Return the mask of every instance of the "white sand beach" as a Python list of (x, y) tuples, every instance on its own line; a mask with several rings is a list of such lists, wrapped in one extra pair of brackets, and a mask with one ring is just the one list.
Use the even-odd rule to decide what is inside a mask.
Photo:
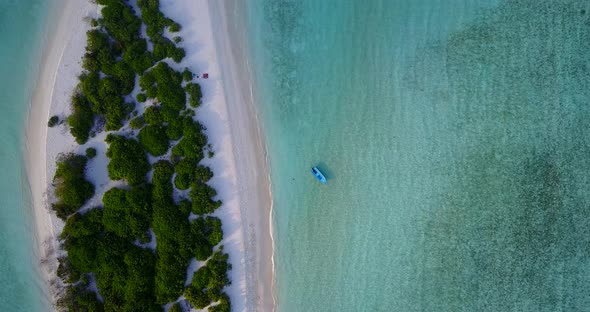
[(85, 32), (89, 27), (83, 18), (96, 11), (96, 6), (87, 1), (65, 0), (56, 10), (50, 21), (55, 23), (48, 23), (47, 36), (40, 66), (35, 90), (33, 94), (26, 133), (26, 155), (27, 173), (32, 195), (34, 222), (36, 229), (35, 237), (37, 245), (36, 254), (40, 262), (42, 277), (47, 284), (46, 292), (49, 298), (53, 297), (57, 288), (55, 282), (57, 265), (56, 256), (58, 245), (56, 238), (63, 226), (63, 222), (50, 212), (47, 190), (55, 169), (55, 158), (59, 152), (73, 150), (75, 143), (65, 126), (58, 126), (48, 132), (47, 122), (50, 116), (58, 112), (64, 117), (69, 108), (69, 99), (81, 69), (79, 62), (84, 52), (85, 42)]
[[(203, 91), (203, 104), (197, 111), (197, 117), (205, 126), (215, 157), (202, 161), (216, 173), (210, 183), (218, 192), (218, 197), (225, 203), (215, 214), (222, 219), (225, 237), (222, 242), (233, 266), (230, 276), (232, 283), (226, 290), (236, 311), (272, 311), (276, 308), (273, 292), (272, 248), (270, 226), (271, 201), (265, 149), (250, 91), (250, 80), (235, 66), (243, 55), (234, 55), (228, 30), (225, 9), (222, 2), (202, 0), (161, 0), (161, 12), (183, 25), (179, 35), (185, 40), (179, 45), (186, 50), (186, 57), (181, 64), (169, 63), (176, 71), (187, 67), (195, 74), (209, 73), (209, 79), (198, 79)], [(64, 119), (69, 113), (69, 100), (81, 70), (80, 60), (84, 53), (85, 33), (89, 28), (88, 18), (97, 16), (100, 9), (89, 1), (64, 0), (61, 11), (54, 20), (59, 22), (49, 32), (30, 113), (27, 134), (27, 168), (33, 198), (38, 247), (37, 252), (47, 286), (55, 285), (57, 238), (64, 223), (49, 212), (48, 192), (55, 169), (55, 160), (59, 153), (68, 152), (82, 153), (89, 146), (97, 148), (98, 156), (89, 162), (88, 177), (96, 186), (96, 194), (85, 207), (94, 207), (100, 204), (103, 192), (117, 184), (107, 181), (104, 133), (98, 135), (83, 146), (77, 146), (65, 125), (47, 128), (49, 116), (57, 115)], [(197, 267), (191, 267), (187, 273), (191, 274)]]

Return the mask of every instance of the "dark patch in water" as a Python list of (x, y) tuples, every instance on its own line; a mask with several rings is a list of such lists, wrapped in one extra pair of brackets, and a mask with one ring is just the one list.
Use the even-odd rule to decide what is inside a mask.
[(506, 2), (485, 14), (478, 22), (451, 36), (444, 49), (447, 53), (445, 69), (449, 82), (448, 90), (429, 90), (431, 96), (447, 92), (456, 117), (450, 121), (449, 135), (457, 136), (457, 162), (441, 166), (439, 174), (446, 177), (440, 194), (439, 205), (424, 214), (426, 221), (421, 223), (423, 236), (419, 243), (422, 262), (415, 266), (417, 301), (421, 311), (589, 311), (590, 305), (590, 180), (586, 177), (590, 172), (589, 120), (590, 80), (588, 73), (588, 52), (590, 48), (590, 29), (580, 14), (581, 7), (587, 6), (586, 1), (540, 1), (516, 0)]

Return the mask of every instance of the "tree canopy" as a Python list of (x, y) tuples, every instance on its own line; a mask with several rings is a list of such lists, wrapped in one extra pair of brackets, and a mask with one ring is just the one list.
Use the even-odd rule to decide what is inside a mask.
[(110, 160), (107, 167), (109, 176), (112, 180), (117, 180), (126, 179), (130, 185), (137, 185), (145, 182), (147, 172), (151, 169), (142, 146), (138, 141), (120, 136), (112, 134), (108, 136), (106, 141), (109, 145), (106, 155)]
[(57, 216), (65, 220), (67, 216), (73, 213), (83, 206), (94, 194), (95, 186), (86, 180), (85, 175), (87, 160), (85, 156), (73, 154), (62, 155), (58, 160), (56, 172), (53, 181), (56, 196), (58, 201), (52, 205), (53, 210), (56, 212)]
[[(188, 92), (189, 102), (194, 108), (201, 103), (202, 93), (199, 85), (192, 82), (193, 74), (187, 69), (181, 74), (167, 64), (171, 59), (178, 64), (185, 56), (185, 50), (175, 44), (183, 41), (179, 36), (169, 39), (169, 32), (179, 32), (182, 26), (160, 13), (158, 0), (136, 0), (141, 13), (141, 19), (127, 0), (96, 0), (101, 6), (101, 18), (91, 20), (92, 29), (87, 32), (86, 51), (82, 59), (82, 72), (71, 102), (71, 115), (67, 117), (68, 128), (80, 146), (102, 131), (118, 131), (124, 126), (130, 116), (134, 117), (123, 131), (106, 135), (109, 179), (122, 181), (102, 195), (102, 207), (82, 208), (94, 195), (94, 185), (84, 178), (88, 159), (96, 156), (97, 150), (92, 147), (77, 147), (88, 155), (64, 154), (58, 159), (56, 173), (53, 181), (56, 200), (51, 207), (65, 223), (60, 239), (68, 257), (59, 257), (57, 275), (66, 285), (57, 302), (59, 309), (75, 311), (162, 311), (162, 305), (176, 301), (184, 293), (194, 306), (209, 306), (209, 311), (229, 311), (231, 305), (222, 288), (229, 283), (226, 272), (229, 268), (227, 255), (214, 249), (223, 239), (221, 220), (210, 215), (222, 202), (213, 200), (217, 193), (207, 183), (214, 173), (207, 167), (198, 165), (208, 141), (203, 126), (194, 120), (195, 111), (186, 105)], [(190, 286), (185, 288), (187, 267), (194, 258), (208, 263), (196, 273)], [(141, 92), (135, 91), (137, 103), (151, 100), (143, 115), (137, 116), (144, 103), (136, 111), (132, 95), (138, 75)], [(150, 166), (146, 152), (163, 159)], [(141, 34), (142, 18), (147, 28), (147, 38)], [(171, 145), (174, 145), (171, 157), (164, 157)], [(174, 193), (174, 186), (191, 191)], [(180, 310), (180, 304), (174, 304), (170, 311)], [(99, 296), (91, 289), (94, 280)], [(200, 214), (190, 218), (191, 211)], [(58, 123), (52, 118), (51, 125)]]
[(138, 137), (141, 144), (146, 151), (155, 156), (159, 156), (164, 155), (168, 151), (169, 147), (169, 142), (168, 138), (166, 134), (165, 127), (160, 125), (149, 125), (142, 128), (139, 133)]

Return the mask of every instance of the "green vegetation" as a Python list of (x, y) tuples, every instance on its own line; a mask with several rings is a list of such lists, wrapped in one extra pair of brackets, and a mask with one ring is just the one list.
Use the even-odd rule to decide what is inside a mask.
[(95, 157), (97, 153), (96, 149), (91, 147), (89, 148), (87, 148), (85, 152), (86, 153), (86, 157), (89, 159), (91, 159)]
[(196, 164), (194, 160), (187, 158), (181, 160), (177, 163), (175, 168), (176, 176), (174, 182), (176, 188), (181, 190), (185, 190), (189, 188), (191, 183), (195, 182), (195, 170)]
[(104, 311), (104, 305), (99, 301), (94, 292), (88, 290), (89, 285), (82, 283), (67, 288), (62, 296), (58, 300), (56, 305), (59, 310), (63, 309), (69, 311), (85, 311), (100, 312)]
[(53, 179), (54, 192), (57, 199), (56, 203), (52, 204), (52, 209), (57, 213), (55, 214), (63, 220), (83, 206), (94, 194), (94, 185), (85, 179), (85, 171), (87, 162), (87, 158), (81, 155), (67, 154), (59, 157), (57, 163), (57, 167), (55, 175)]
[(165, 26), (169, 26), (171, 24), (171, 20), (167, 18), (160, 12), (159, 7), (159, 0), (138, 0), (137, 3), (141, 11), (141, 14), (144, 22), (147, 26), (147, 35), (152, 39), (157, 36), (163, 34), (164, 28)]
[(136, 99), (138, 102), (142, 103), (146, 101), (147, 99), (146, 95), (142, 93), (138, 93), (140, 94), (137, 94)]
[(130, 121), (129, 125), (131, 129), (140, 129), (144, 126), (145, 122), (143, 116), (139, 116), (139, 117), (134, 118)]
[(181, 26), (177, 23), (174, 22), (170, 25), (169, 30), (171, 32), (177, 32), (181, 30)]
[[(140, 79), (140, 87), (147, 92), (148, 97), (153, 97), (149, 95), (154, 95), (162, 105), (162, 110), (171, 109), (174, 113), (168, 117), (172, 118), (176, 117), (181, 110), (185, 108), (186, 99), (186, 95), (181, 85), (182, 81), (182, 76), (171, 68), (164, 62), (160, 62), (149, 72), (146, 72)], [(166, 119), (167, 121), (171, 119)]]
[(132, 239), (138, 237), (144, 241), (149, 241), (149, 236), (147, 232), (149, 228), (151, 217), (151, 193), (150, 189), (144, 186), (140, 186), (127, 191), (122, 189), (116, 188), (111, 189), (104, 194), (103, 199), (104, 209), (102, 221), (105, 228), (121, 237)]
[(168, 125), (166, 129), (166, 133), (169, 139), (172, 140), (178, 140), (182, 137), (183, 133), (184, 125), (184, 120), (180, 118), (176, 118), (168, 122)]
[(186, 86), (186, 90), (189, 95), (189, 102), (191, 106), (196, 108), (197, 107), (201, 104), (202, 94), (201, 88), (199, 84), (195, 83), (188, 83)]
[(163, 117), (158, 106), (150, 106), (148, 107), (147, 107), (144, 113), (144, 118), (146, 123), (152, 125), (157, 125), (162, 124), (163, 120)]
[(203, 267), (200, 268), (194, 273), (192, 283), (187, 287), (185, 295), (191, 304), (198, 309), (202, 309), (216, 301), (220, 302), (212, 311), (230, 311), (231, 308), (229, 298), (222, 291), (223, 287), (230, 282), (227, 276), (227, 271), (232, 267), (227, 263), (228, 255), (222, 252), (222, 247), (219, 251), (215, 252)]
[(170, 312), (182, 312), (182, 309), (179, 303), (175, 303), (175, 304), (171, 306), (171, 308), (167, 311)]
[[(106, 136), (109, 179), (125, 180), (126, 184), (107, 190), (102, 197), (103, 207), (80, 210), (94, 194), (94, 187), (84, 176), (88, 159), (96, 157), (96, 148), (86, 148), (86, 156), (70, 154), (58, 158), (56, 174), (53, 181), (56, 201), (51, 208), (66, 222), (60, 237), (67, 256), (60, 258), (57, 274), (67, 287), (56, 303), (60, 309), (75, 311), (162, 311), (162, 305), (176, 301), (183, 293), (196, 306), (209, 306), (209, 311), (230, 311), (230, 302), (223, 289), (229, 282), (226, 272), (229, 268), (227, 254), (214, 251), (223, 238), (221, 220), (210, 215), (222, 202), (213, 200), (217, 192), (206, 184), (213, 175), (209, 168), (197, 165), (203, 157), (207, 140), (203, 127), (193, 119), (195, 112), (186, 106), (188, 92), (190, 106), (197, 107), (201, 102), (201, 90), (199, 84), (191, 83), (193, 75), (187, 68), (181, 74), (160, 60), (168, 58), (180, 63), (186, 52), (174, 44), (183, 41), (178, 35), (173, 41), (163, 36), (166, 26), (170, 32), (178, 32), (182, 27), (159, 12), (159, 0), (137, 0), (149, 38), (142, 38), (140, 31), (142, 22), (126, 0), (96, 0), (102, 7), (102, 17), (93, 21), (93, 28), (87, 32), (87, 47), (82, 62), (83, 71), (71, 101), (72, 113), (66, 120), (77, 144), (84, 144), (102, 130), (115, 131), (122, 128), (130, 116), (129, 127), (140, 131), (126, 131), (128, 137), (116, 132)], [(143, 103), (149, 98), (155, 101), (139, 117), (134, 103), (125, 103), (125, 98), (133, 91), (138, 75), (140, 88), (145, 91), (136, 95), (137, 102)], [(184, 286), (187, 268), (192, 258), (208, 262), (188, 288)], [(171, 161), (161, 160), (150, 166), (146, 152), (156, 156), (165, 155), (173, 144)], [(189, 199), (183, 194), (177, 205), (173, 197), (174, 186), (179, 189), (190, 189)], [(102, 301), (89, 288), (93, 279)], [(169, 311), (178, 312), (182, 307), (175, 303)], [(189, 221), (191, 211), (201, 216)], [(53, 117), (49, 126), (60, 122)], [(154, 51), (147, 51), (150, 40)], [(185, 90), (182, 86), (183, 81), (189, 82)], [(149, 248), (156, 240), (155, 251)], [(153, 175), (148, 174), (153, 167)]]
[(53, 127), (59, 124), (60, 120), (58, 116), (55, 115), (51, 117), (48, 122), (48, 127)]
[(152, 199), (153, 197), (153, 213), (152, 226), (157, 238), (156, 284), (155, 293), (157, 302), (162, 303), (173, 301), (183, 292), (186, 268), (193, 253), (194, 245), (188, 220), (188, 214), (183, 214), (174, 203), (172, 196), (172, 189), (171, 178), (174, 172), (172, 164), (167, 161), (160, 161), (154, 165)]
[(144, 149), (154, 156), (159, 156), (164, 155), (168, 151), (169, 147), (169, 143), (168, 138), (165, 131), (165, 127), (158, 125), (148, 125), (141, 129), (138, 136), (140, 142)]
[(174, 182), (177, 189), (184, 190), (188, 189), (192, 184), (197, 182), (201, 183), (205, 183), (213, 177), (213, 173), (208, 167), (197, 165), (194, 159), (188, 158), (184, 158), (177, 163), (175, 168), (176, 176)]
[(218, 218), (208, 216), (204, 218), (201, 217), (194, 220), (191, 224), (191, 229), (193, 237), (197, 244), (197, 248), (195, 250), (196, 259), (200, 261), (204, 261), (212, 255), (213, 251), (213, 247), (221, 241), (223, 237), (221, 222)]
[(137, 185), (145, 182), (146, 175), (150, 168), (147, 158), (141, 144), (137, 141), (133, 139), (127, 139), (121, 136), (113, 135), (111, 134), (107, 136), (106, 141), (110, 145), (106, 153), (106, 156), (111, 159), (107, 167), (109, 176), (113, 180), (117, 180), (126, 179), (130, 185)]
[(204, 183), (200, 182), (196, 182), (191, 184), (191, 189), (189, 193), (189, 196), (193, 203), (192, 208), (193, 213), (200, 215), (212, 213), (221, 206), (222, 202), (220, 200), (214, 201), (211, 199), (217, 195), (216, 190)]
[(187, 68), (186, 67), (182, 73), (183, 80), (187, 82), (192, 80), (193, 78), (193, 73)]
[(130, 65), (130, 66), (136, 73), (141, 74), (146, 70), (154, 65), (153, 55), (147, 50), (147, 41), (144, 39), (139, 39), (130, 44), (125, 50), (123, 54), (123, 60)]
[(112, 37), (123, 45), (127, 45), (139, 39), (139, 33), (141, 24), (141, 20), (135, 15), (132, 8), (125, 1), (107, 0), (97, 0), (97, 4), (106, 5), (101, 11), (102, 16), (101, 23)]
[(189, 118), (185, 118), (183, 122), (183, 137), (179, 143), (173, 148), (172, 153), (175, 156), (185, 157), (193, 159), (198, 162), (203, 159), (203, 150), (207, 143), (207, 139), (206, 135), (202, 132), (203, 128), (198, 122), (196, 122)]
[(83, 144), (87, 142), (89, 138), (89, 134), (94, 124), (94, 114), (92, 111), (90, 103), (84, 95), (80, 93), (75, 93), (71, 100), (72, 115), (69, 116), (67, 120), (68, 124), (70, 127), (70, 132), (75, 139), (78, 144)]

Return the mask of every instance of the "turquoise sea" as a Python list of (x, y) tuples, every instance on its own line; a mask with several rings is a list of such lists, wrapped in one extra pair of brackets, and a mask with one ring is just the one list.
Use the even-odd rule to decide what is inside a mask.
[(37, 269), (38, 263), (33, 256), (33, 224), (30, 203), (31, 203), (23, 157), (27, 111), (29, 107), (41, 54), (42, 41), (44, 36), (43, 31), (52, 1), (38, 0), (0, 0), (0, 166), (0, 311), (47, 311), (47, 307)]
[[(244, 13), (255, 80), (257, 104), (262, 116), (270, 160), (274, 206), (278, 311), (590, 311), (590, 3), (586, 0), (261, 0), (247, 2)], [(308, 171), (315, 164), (328, 174), (328, 185), (319, 185)]]

